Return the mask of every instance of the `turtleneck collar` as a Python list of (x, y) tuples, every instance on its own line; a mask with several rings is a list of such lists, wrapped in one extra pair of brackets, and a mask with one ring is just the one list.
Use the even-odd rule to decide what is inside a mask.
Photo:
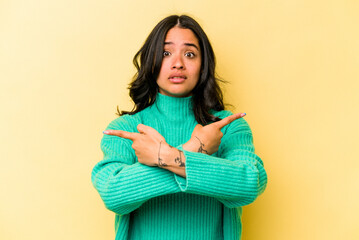
[(194, 117), (192, 101), (192, 96), (180, 98), (174, 97), (169, 96), (158, 93), (157, 94), (156, 99), (154, 104), (152, 105), (157, 108), (160, 113), (164, 115), (170, 119), (177, 120), (183, 120), (189, 117)]

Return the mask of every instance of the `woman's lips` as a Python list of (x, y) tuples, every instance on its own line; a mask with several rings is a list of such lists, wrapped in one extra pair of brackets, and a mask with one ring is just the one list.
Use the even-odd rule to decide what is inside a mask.
[(184, 76), (172, 76), (174, 77), (169, 77), (169, 80), (173, 83), (181, 83), (185, 81), (186, 79), (186, 77)]

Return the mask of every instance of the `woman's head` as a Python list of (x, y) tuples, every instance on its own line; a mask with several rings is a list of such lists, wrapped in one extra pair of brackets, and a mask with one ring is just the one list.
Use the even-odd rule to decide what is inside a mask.
[(163, 57), (159, 74), (156, 81), (160, 93), (166, 95), (174, 97), (186, 97), (192, 95), (192, 92), (198, 83), (201, 71), (202, 60), (200, 47), (196, 36), (190, 29), (182, 28), (175, 26), (168, 31), (164, 42), (163, 53)]
[[(193, 51), (197, 51), (195, 67), (199, 66), (197, 79), (191, 79), (196, 82), (193, 86), (189, 84), (187, 89), (176, 95), (176, 90), (167, 89), (174, 96), (182, 97), (184, 96), (193, 95), (194, 109), (197, 121), (205, 125), (209, 121), (214, 121), (218, 119), (208, 113), (210, 109), (223, 110), (223, 105), (222, 94), (215, 77), (215, 56), (211, 45), (205, 33), (199, 24), (192, 18), (185, 15), (180, 16), (172, 15), (159, 22), (151, 32), (144, 44), (134, 57), (133, 62), (138, 71), (134, 77), (133, 81), (130, 85), (130, 95), (135, 104), (133, 112), (123, 112), (120, 114), (133, 113), (138, 112), (150, 105), (154, 103), (158, 92), (167, 93), (160, 88), (163, 83), (166, 89), (171, 83), (164, 80), (170, 81), (169, 77), (174, 76), (169, 73), (168, 67), (175, 70), (181, 77), (187, 77), (189, 76), (179, 74), (182, 70), (178, 67), (173, 66), (180, 60), (173, 59), (180, 53), (184, 62), (190, 59), (185, 54), (187, 50)], [(165, 39), (182, 33), (184, 37), (182, 42), (178, 41), (174, 44), (173, 39), (178, 40), (178, 37), (172, 37), (171, 44)], [(178, 45), (188, 40), (191, 40), (190, 44), (196, 45), (195, 47), (187, 45), (187, 48), (183, 48)], [(181, 86), (180, 79), (171, 81)], [(193, 63), (193, 58), (188, 64)], [(195, 106), (201, 103), (201, 107)], [(166, 52), (177, 55), (170, 55)], [(188, 68), (187, 65), (182, 68)], [(189, 65), (193, 68), (193, 64)], [(170, 52), (175, 50), (175, 53)]]

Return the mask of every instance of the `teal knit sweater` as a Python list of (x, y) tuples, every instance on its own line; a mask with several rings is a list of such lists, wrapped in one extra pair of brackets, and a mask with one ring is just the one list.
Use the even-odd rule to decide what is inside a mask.
[[(267, 176), (261, 160), (254, 152), (251, 130), (245, 120), (241, 118), (222, 128), (223, 136), (219, 149), (214, 155), (207, 155), (202, 153), (183, 151), (186, 158), (186, 178), (182, 177), (164, 169), (144, 165), (138, 162), (134, 151), (131, 147), (132, 141), (114, 136), (104, 135), (101, 144), (101, 148), (104, 154), (104, 159), (96, 164), (92, 172), (92, 183), (99, 193), (107, 208), (116, 213), (115, 222), (116, 240), (163, 240), (237, 240), (241, 238), (241, 224), (242, 206), (249, 204), (255, 200), (265, 189), (267, 181)], [(132, 132), (138, 132), (136, 126), (141, 123), (156, 129), (165, 138), (167, 143), (182, 150), (181, 145), (189, 140), (192, 132), (197, 123), (192, 110), (192, 97), (176, 98), (158, 94), (154, 104), (138, 113), (133, 115), (124, 115), (111, 122), (107, 128)], [(230, 111), (213, 112), (213, 114), (221, 118), (231, 115)]]

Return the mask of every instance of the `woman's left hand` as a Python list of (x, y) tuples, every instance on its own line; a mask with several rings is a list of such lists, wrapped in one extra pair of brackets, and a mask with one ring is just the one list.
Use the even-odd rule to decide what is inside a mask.
[(197, 124), (192, 133), (190, 140), (183, 145), (183, 149), (188, 151), (204, 153), (210, 155), (218, 151), (221, 141), (223, 134), (221, 131), (221, 129), (235, 120), (243, 117), (247, 114), (243, 113), (239, 113), (228, 116), (219, 121), (204, 126)]
[(134, 150), (139, 162), (146, 165), (151, 166), (161, 166), (160, 152), (168, 151), (169, 146), (166, 142), (163, 136), (159, 133), (154, 128), (141, 124), (137, 126), (139, 133), (129, 132), (118, 130), (108, 130), (104, 131), (104, 134), (116, 136), (128, 139), (133, 141), (132, 147)]

